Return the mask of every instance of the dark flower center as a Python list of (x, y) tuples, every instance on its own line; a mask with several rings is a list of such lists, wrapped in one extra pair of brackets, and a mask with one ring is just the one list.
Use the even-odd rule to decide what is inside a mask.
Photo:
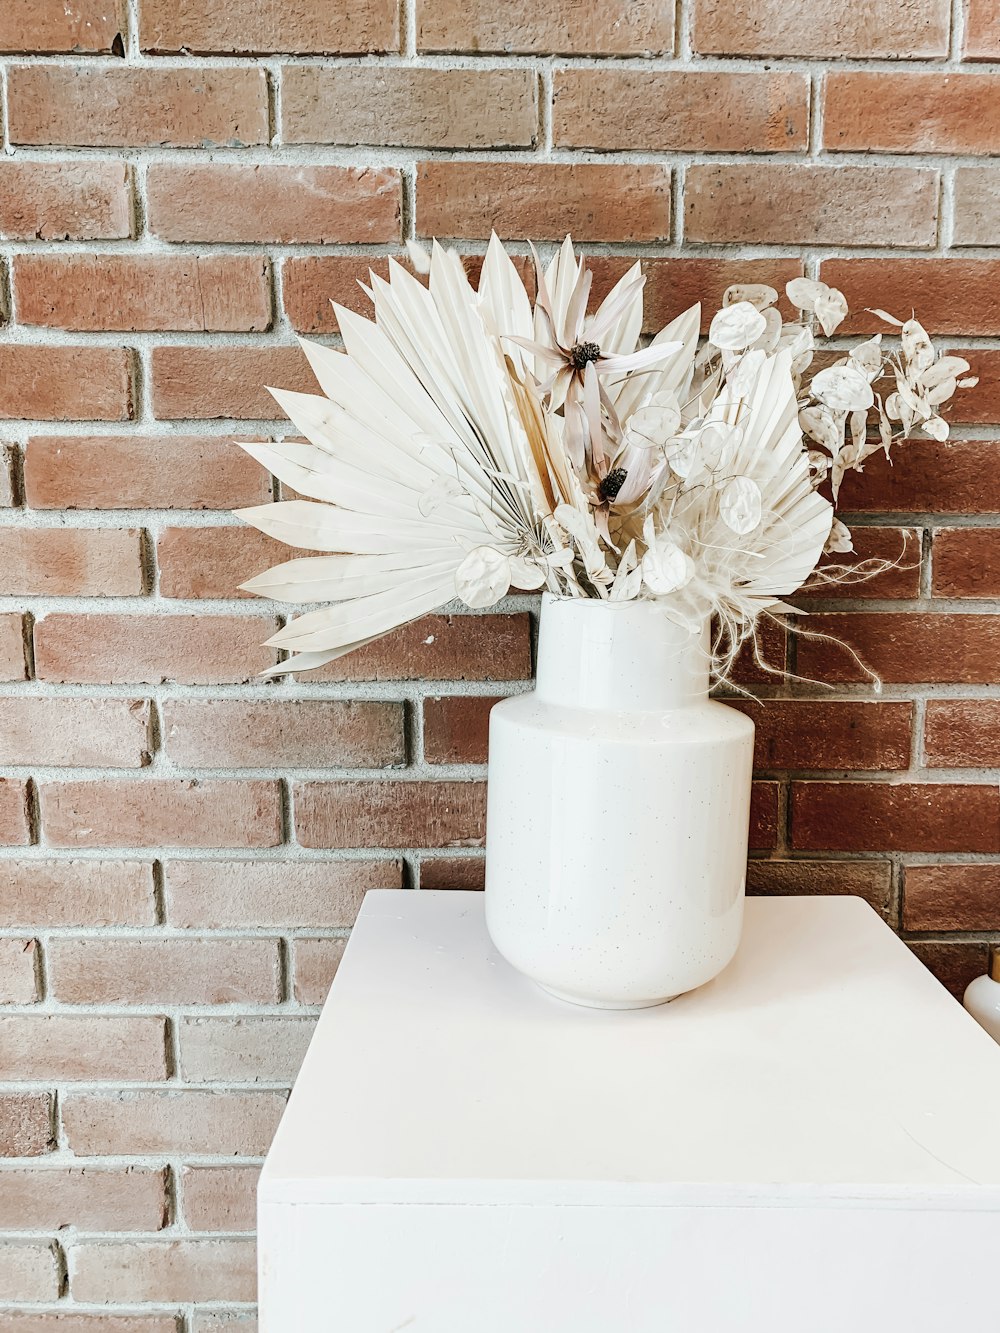
[(569, 359), (572, 366), (577, 370), (583, 370), (589, 362), (597, 361), (601, 354), (601, 350), (598, 344), (590, 341), (573, 345), (569, 351)]
[(627, 476), (626, 469), (619, 467), (611, 470), (599, 483), (598, 490), (601, 499), (605, 501), (613, 501), (621, 490)]

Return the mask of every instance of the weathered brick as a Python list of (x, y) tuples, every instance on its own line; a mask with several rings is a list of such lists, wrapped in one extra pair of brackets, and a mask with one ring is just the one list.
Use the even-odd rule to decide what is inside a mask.
[(988, 964), (987, 946), (983, 944), (960, 942), (908, 941), (910, 949), (951, 993), (957, 999), (961, 999), (965, 989), (972, 980), (985, 972)]
[(986, 440), (936, 442), (928, 439), (919, 438), (903, 442), (893, 451), (891, 463), (881, 452), (866, 460), (864, 474), (848, 472), (841, 489), (839, 509), (845, 513), (932, 512), (936, 514), (965, 514), (1000, 513), (1000, 441)]
[(40, 999), (37, 969), (38, 944), (36, 940), (4, 937), (0, 941), (0, 1004), (31, 1004)]
[(488, 745), (488, 722), (490, 710), (498, 700), (495, 696), (448, 696), (425, 699), (423, 707), (424, 729), (424, 753), (426, 761), (433, 764), (473, 763), (481, 764), (486, 762)]
[(55, 1147), (52, 1125), (53, 1108), (51, 1093), (40, 1093), (0, 1092), (0, 1157), (35, 1157), (45, 1155)]
[(270, 1145), (284, 1106), (286, 1094), (274, 1091), (246, 1091), (238, 1092), (188, 1090), (159, 1092), (67, 1093), (61, 1100), (63, 1128), (69, 1150), (77, 1156), (195, 1154), (263, 1156)]
[[(823, 281), (844, 292), (852, 311), (838, 330), (843, 333), (891, 333), (890, 327), (871, 312), (876, 307), (905, 318), (915, 309), (922, 324), (931, 334), (1000, 335), (1000, 317), (992, 294), (1000, 280), (1000, 261), (951, 258), (921, 259), (917, 258), (883, 259), (831, 259), (823, 262), (820, 275)], [(900, 451), (910, 448), (909, 443), (900, 446)]]
[[(821, 558), (817, 572), (794, 594), (794, 601), (807, 603), (824, 598), (916, 598), (919, 594), (922, 555), (920, 530), (891, 527), (859, 527), (852, 527), (853, 552), (842, 554), (833, 553)], [(846, 581), (833, 584), (824, 581), (824, 570), (830, 578), (830, 567), (847, 568)], [(886, 561), (889, 567), (881, 568)]]
[(405, 759), (403, 704), (385, 701), (304, 701), (168, 700), (163, 703), (163, 743), (172, 762), (183, 767), (240, 768), (300, 767), (305, 768), (343, 767), (376, 768), (402, 764)]
[(971, 245), (994, 246), (1000, 226), (1000, 170), (995, 167), (960, 166), (955, 170), (954, 185), (954, 214), (952, 243), (957, 246)]
[(132, 358), (127, 349), (101, 346), (44, 346), (20, 343), (0, 345), (0, 419), (121, 421), (130, 418), (133, 409), (131, 383)]
[(39, 680), (91, 683), (158, 683), (174, 679), (188, 684), (241, 682), (247, 680), (276, 660), (273, 651), (260, 645), (278, 629), (274, 618), (224, 615), (152, 616), (140, 622), (132, 615), (96, 615), (55, 613), (34, 622), (35, 671)]
[(913, 705), (907, 702), (771, 700), (757, 701), (727, 700), (755, 722), (755, 766), (760, 769), (869, 770), (897, 770), (909, 767)]
[(30, 1014), (26, 1015), (0, 1015), (0, 1078), (12, 1082), (44, 1080), (160, 1080), (167, 1076), (165, 1052), (165, 1019), (155, 1016), (79, 1016)]
[(789, 71), (758, 72), (625, 70), (607, 66), (555, 71), (553, 91), (553, 137), (556, 147), (652, 151), (804, 151), (807, 145), (809, 84), (806, 75)]
[(147, 700), (60, 698), (36, 698), (25, 696), (0, 697), (0, 763), (7, 764), (137, 768), (148, 762), (150, 708)]
[(256, 1292), (255, 1247), (251, 1240), (208, 1239), (121, 1243), (94, 1241), (76, 1242), (68, 1252), (71, 1296), (76, 1301), (97, 1303), (253, 1301)]
[(362, 0), (349, 6), (331, 5), (322, 0), (298, 0), (277, 7), (259, 4), (259, 0), (229, 0), (225, 5), (206, 5), (199, 0), (143, 0), (140, 18), (140, 43), (143, 50), (164, 53), (191, 51), (206, 54), (248, 53), (361, 53), (399, 50), (399, 10), (392, 0)]
[(159, 778), (138, 782), (116, 779), (40, 784), (38, 796), (43, 830), (48, 845), (55, 847), (152, 846), (245, 848), (274, 846), (281, 842), (280, 785), (271, 781), (195, 781), (183, 779)]
[(793, 783), (791, 805), (791, 844), (794, 849), (841, 851), (951, 851), (1000, 852), (1000, 792), (995, 785), (887, 784), (818, 781)]
[(24, 649), (24, 630), (22, 616), (18, 613), (2, 613), (0, 617), (0, 680), (6, 681), (23, 680), (26, 674), (26, 667)]
[(906, 613), (811, 614), (807, 630), (832, 637), (836, 642), (805, 637), (798, 640), (798, 672), (808, 678), (826, 681), (862, 681), (868, 678), (844, 644), (852, 648), (864, 664), (889, 683), (949, 682), (964, 683), (993, 683), (1000, 654), (1000, 616)]
[(47, 1241), (23, 1241), (3, 1240), (0, 1244), (0, 1298), (6, 1302), (19, 1301), (38, 1302), (55, 1300), (59, 1294), (59, 1274), (55, 1247)]
[(230, 439), (219, 436), (143, 436), (35, 436), (29, 439), (24, 462), (25, 499), (33, 508), (116, 508), (223, 509), (266, 502), (271, 496), (270, 477)]
[(862, 897), (888, 920), (893, 907), (892, 866), (888, 861), (840, 861), (827, 862), (807, 860), (783, 861), (750, 859), (747, 871), (747, 890), (749, 894), (762, 896), (811, 895), (849, 895)]
[(927, 701), (924, 733), (926, 765), (933, 767), (1000, 767), (1000, 700), (992, 699), (971, 700), (933, 699)]
[[(688, 241), (857, 246), (869, 245), (909, 247), (934, 245), (937, 229), (938, 173), (924, 168), (869, 166), (784, 165), (767, 161), (744, 165), (695, 165), (687, 169), (685, 235)], [(892, 211), (886, 211), (885, 198), (893, 199)]]
[(241, 1232), (254, 1230), (256, 1219), (256, 1188), (260, 1167), (250, 1165), (229, 1167), (185, 1166), (180, 1170), (180, 1186), (183, 1216), (191, 1231)]
[(293, 391), (317, 393), (317, 385), (303, 353), (296, 347), (163, 346), (153, 349), (151, 391), (154, 412), (160, 420), (228, 418), (276, 420), (285, 416), (265, 386), (274, 386)]
[(363, 860), (287, 862), (169, 860), (165, 865), (167, 916), (170, 925), (189, 928), (268, 927), (347, 927), (353, 924), (366, 892), (371, 888), (400, 888), (401, 864), (394, 860)]
[(660, 165), (573, 163), (471, 163), (439, 160), (417, 164), (417, 234), (445, 238), (485, 238), (495, 229), (501, 236), (529, 237), (537, 240), (560, 239), (569, 231), (578, 242), (601, 240), (629, 242), (664, 240), (670, 235), (670, 170)]
[(196, 1311), (193, 1318), (192, 1333), (258, 1333), (258, 1323), (256, 1314), (239, 1311)]
[(692, 43), (695, 51), (706, 54), (778, 56), (888, 58), (947, 56), (951, 9), (946, 0), (915, 0), (902, 6), (895, 0), (876, 0), (860, 7), (847, 0), (826, 0), (825, 4), (790, 10), (777, 0), (753, 0), (737, 6), (726, 0), (695, 0)]
[(905, 873), (902, 922), (904, 929), (916, 931), (996, 931), (1000, 922), (1000, 864), (993, 863), (906, 866)]
[(291, 1083), (297, 1073), (314, 1029), (313, 1019), (282, 1018), (225, 1019), (183, 1018), (179, 1020), (180, 1065), (182, 1077), (189, 1082), (219, 1081)]
[[(956, 73), (952, 71), (894, 72), (887, 78), (884, 71), (828, 72), (823, 83), (824, 117), (824, 146), (831, 150), (968, 154), (993, 154), (1000, 146), (1000, 134), (996, 128), (1000, 114), (1000, 77), (990, 74)], [(916, 106), (922, 107), (919, 117), (912, 113)]]
[(934, 535), (933, 552), (933, 593), (937, 596), (960, 598), (1000, 598), (1000, 528), (955, 528), (937, 530)]
[(70, 145), (110, 147), (174, 146), (182, 147), (259, 145), (268, 142), (267, 85), (263, 68), (150, 68), (95, 66), (83, 64), (31, 64), (8, 69), (9, 130), (12, 143), (27, 145)]
[(159, 589), (161, 596), (173, 598), (251, 598), (253, 594), (240, 591), (240, 584), (276, 565), (293, 557), (293, 551), (286, 545), (252, 528), (242, 524), (236, 527), (176, 527), (163, 529), (157, 540), (157, 561), (160, 571)]
[(0, 594), (19, 596), (124, 596), (141, 594), (144, 589), (140, 544), (141, 534), (138, 529), (56, 528), (29, 529), (21, 526), (0, 528)]
[(0, 236), (14, 240), (90, 240), (126, 238), (132, 234), (132, 197), (128, 167), (124, 163), (107, 160), (79, 160), (27, 162), (8, 158), (0, 161)]
[(33, 927), (37, 928), (68, 926), (86, 927), (151, 925), (156, 920), (152, 863), (148, 861), (31, 859), (5, 860), (0, 885), (0, 927)]
[(420, 866), (420, 888), (447, 890), (483, 890), (485, 882), (485, 859), (468, 857), (450, 858), (422, 858)]
[(43, 1166), (3, 1170), (3, 1189), (0, 1193), (0, 1227), (15, 1230), (56, 1230), (67, 1226), (96, 1231), (158, 1231), (167, 1225), (167, 1183), (165, 1171), (136, 1168), (103, 1169), (92, 1167)]
[(195, 165), (154, 164), (148, 171), (149, 222), (154, 232), (169, 241), (308, 243), (377, 243), (399, 239), (401, 222), (401, 183), (398, 169), (315, 166), (201, 164)]
[(42, 3), (38, 0), (7, 0), (0, 14), (0, 51), (26, 53), (111, 53), (115, 44), (124, 41), (125, 24), (123, 11), (119, 0), (77, 0), (73, 5)]
[(148, 331), (259, 331), (268, 329), (272, 318), (269, 265), (265, 259), (244, 256), (72, 255), (31, 254), (14, 257), (12, 272), (16, 305), (21, 323), (73, 330)]
[(298, 784), (295, 793), (295, 823), (299, 841), (306, 847), (429, 847), (482, 845), (485, 829), (485, 782), (395, 781), (313, 782)]
[(528, 614), (470, 616), (426, 616), (318, 670), (298, 676), (302, 682), (340, 680), (362, 681), (373, 680), (523, 680), (531, 676), (531, 623)]
[(26, 783), (9, 778), (0, 778), (0, 845), (26, 846), (31, 842), (31, 833), (28, 812), (28, 791)]
[(993, 0), (966, 0), (965, 8), (965, 32), (963, 54), (966, 59), (996, 61), (1000, 56), (1000, 15)]
[(76, 939), (58, 938), (51, 940), (46, 951), (50, 993), (61, 1003), (112, 1004), (186, 1004), (277, 1003), (281, 998), (278, 947), (275, 939)]
[(487, 0), (417, 0), (417, 49), (427, 51), (593, 54), (599, 55), (658, 54), (672, 52), (674, 44), (674, 8), (651, 0), (599, 0), (583, 9), (569, 0), (550, 0), (542, 7), (527, 0), (515, 0), (502, 10)]
[(292, 943), (293, 977), (293, 990), (295, 998), (300, 1004), (319, 1005), (324, 1002), (343, 955), (346, 939), (296, 939)]
[(72, 1313), (63, 1312), (53, 1313), (22, 1311), (8, 1311), (2, 1317), (2, 1333), (178, 1333), (177, 1319), (173, 1314), (151, 1315), (134, 1314)]
[(282, 137), (288, 143), (392, 145), (449, 148), (531, 147), (538, 128), (537, 75), (529, 69), (450, 70), (413, 67), (384, 67), (375, 72), (366, 66), (331, 66), (305, 65), (286, 67), (282, 74)]

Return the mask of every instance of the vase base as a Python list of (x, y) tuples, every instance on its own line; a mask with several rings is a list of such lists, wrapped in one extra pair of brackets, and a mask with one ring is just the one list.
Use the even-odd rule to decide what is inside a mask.
[(629, 1001), (603, 1001), (585, 998), (536, 982), (540, 989), (560, 1000), (577, 1006), (596, 1009), (622, 1011), (652, 1008), (668, 1003), (677, 998), (677, 995)]

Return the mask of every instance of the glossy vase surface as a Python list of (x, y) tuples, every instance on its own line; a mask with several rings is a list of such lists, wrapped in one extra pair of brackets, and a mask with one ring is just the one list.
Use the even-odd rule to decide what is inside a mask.
[(487, 925), (495, 946), (514, 967), (559, 997), (586, 1006), (623, 1009), (654, 1006), (713, 979), (736, 952), (742, 927), (753, 751), (753, 723), (739, 711), (709, 699), (709, 627), (697, 634), (672, 622), (654, 603), (543, 597), (535, 690), (497, 703), (490, 716), (486, 896)]

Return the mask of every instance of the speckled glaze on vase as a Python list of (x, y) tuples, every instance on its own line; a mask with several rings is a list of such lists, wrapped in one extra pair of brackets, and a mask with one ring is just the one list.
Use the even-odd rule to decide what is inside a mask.
[(543, 597), (535, 691), (499, 702), (490, 714), (485, 915), (492, 940), (507, 961), (554, 995), (584, 1006), (627, 1009), (655, 1006), (713, 979), (734, 956), (742, 929), (754, 727), (742, 713), (709, 699), (709, 627), (696, 634), (671, 622), (654, 603), (555, 598)]

